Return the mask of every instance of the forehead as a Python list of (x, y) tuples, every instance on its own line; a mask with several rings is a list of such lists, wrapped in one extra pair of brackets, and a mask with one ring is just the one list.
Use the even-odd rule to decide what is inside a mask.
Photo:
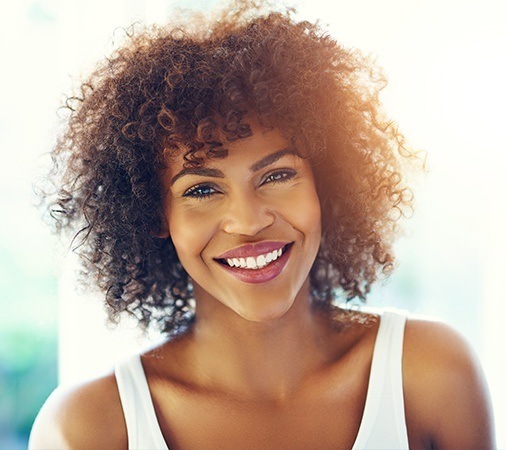
[[(294, 153), (295, 150), (285, 135), (278, 128), (261, 126), (256, 120), (250, 122), (252, 133), (250, 136), (232, 141), (222, 140), (223, 147), (226, 151), (223, 157), (204, 156), (198, 167), (230, 165), (229, 164), (246, 166), (251, 167), (256, 162), (268, 155), (284, 150), (289, 150), (285, 153)], [(187, 153), (180, 151), (167, 156), (168, 160), (167, 174), (170, 178), (182, 170), (186, 167), (191, 167), (188, 161)], [(200, 152), (197, 156), (201, 156)]]

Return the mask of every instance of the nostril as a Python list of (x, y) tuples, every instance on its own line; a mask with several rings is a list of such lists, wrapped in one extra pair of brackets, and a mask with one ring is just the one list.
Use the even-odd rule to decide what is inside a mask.
[(251, 210), (247, 212), (231, 213), (223, 220), (221, 228), (226, 232), (231, 234), (252, 235), (256, 234), (261, 230), (271, 225), (275, 219), (275, 215), (269, 211), (255, 211)]

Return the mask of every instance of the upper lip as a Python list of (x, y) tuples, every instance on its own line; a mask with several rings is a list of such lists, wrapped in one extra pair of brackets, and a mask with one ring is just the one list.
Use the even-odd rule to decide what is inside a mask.
[(260, 255), (269, 253), (284, 247), (291, 242), (288, 241), (260, 241), (262, 242), (249, 243), (225, 252), (214, 259), (245, 258), (250, 256), (255, 257)]

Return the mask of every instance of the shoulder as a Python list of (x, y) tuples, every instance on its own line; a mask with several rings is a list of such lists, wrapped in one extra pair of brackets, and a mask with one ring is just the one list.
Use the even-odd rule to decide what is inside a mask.
[(126, 428), (115, 378), (112, 374), (69, 388), (59, 387), (49, 397), (41, 409), (34, 423), (30, 437), (29, 448), (34, 449), (50, 448), (59, 449), (103, 449), (127, 448), (127, 441)]
[(434, 448), (494, 448), (494, 442), (491, 406), (488, 390), (483, 372), (477, 357), (468, 342), (455, 330), (443, 322), (410, 317), (406, 323), (403, 358), (404, 392), (408, 429), (417, 429), (427, 442)]

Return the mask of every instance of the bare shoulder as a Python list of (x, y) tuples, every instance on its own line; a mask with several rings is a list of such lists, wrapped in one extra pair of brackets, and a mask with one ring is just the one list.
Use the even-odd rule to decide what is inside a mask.
[(477, 357), (468, 342), (455, 330), (443, 322), (415, 318), (407, 321), (405, 335), (403, 363), (404, 393), (408, 430), (414, 431), (430, 448), (488, 449), (495, 448), (492, 413), (488, 389), (482, 369)]
[(35, 420), (30, 437), (29, 449), (111, 449), (127, 448), (126, 427), (124, 421), (120, 400), (114, 375), (113, 374), (70, 388), (57, 388), (46, 401)]

